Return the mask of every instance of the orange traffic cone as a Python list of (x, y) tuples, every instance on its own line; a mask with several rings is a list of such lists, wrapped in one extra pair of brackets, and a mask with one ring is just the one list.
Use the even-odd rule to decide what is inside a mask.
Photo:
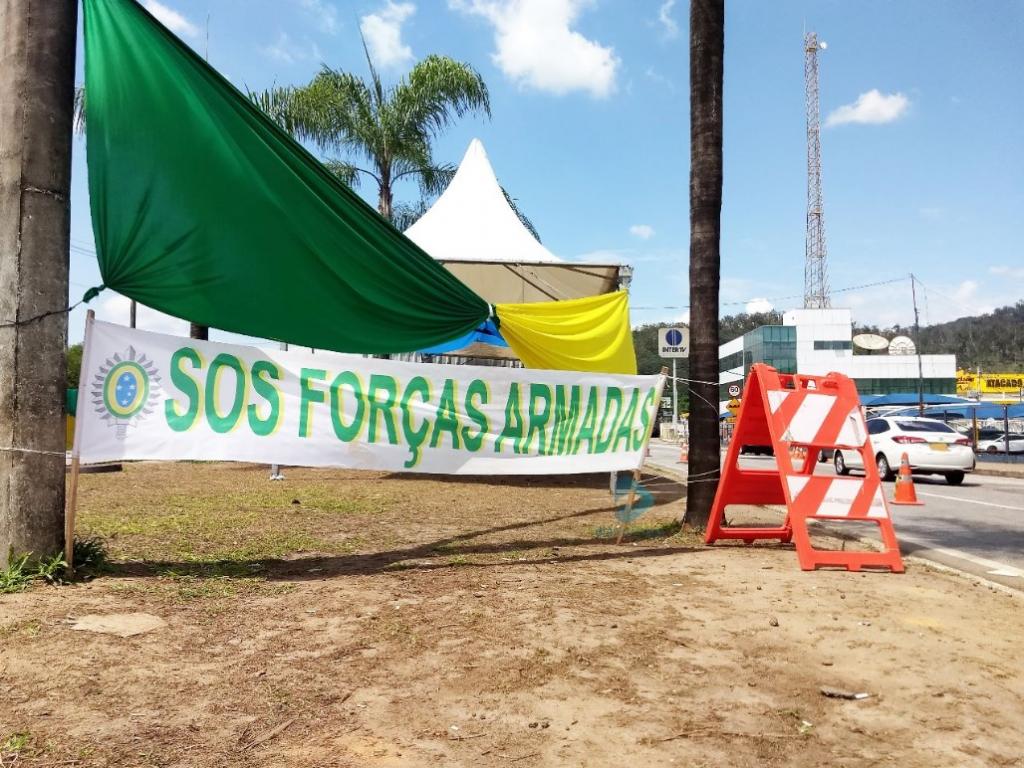
[(918, 501), (913, 481), (907, 453), (905, 451), (902, 455), (899, 473), (896, 479), (894, 498), (891, 504), (900, 505), (923, 505), (923, 502)]
[(681, 449), (680, 456), (677, 463), (688, 463), (688, 443), (685, 439), (681, 443)]

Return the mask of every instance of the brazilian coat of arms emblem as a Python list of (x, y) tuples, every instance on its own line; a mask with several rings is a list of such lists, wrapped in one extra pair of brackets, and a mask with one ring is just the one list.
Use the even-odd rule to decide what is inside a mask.
[(158, 398), (155, 391), (161, 381), (155, 364), (130, 345), (125, 354), (114, 354), (101, 364), (92, 384), (92, 403), (100, 418), (115, 428), (117, 439), (123, 440), (129, 428), (155, 411)]

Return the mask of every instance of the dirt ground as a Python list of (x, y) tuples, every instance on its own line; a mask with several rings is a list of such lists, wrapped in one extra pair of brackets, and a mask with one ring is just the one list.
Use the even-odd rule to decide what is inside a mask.
[[(904, 575), (800, 571), (791, 548), (771, 545), (706, 547), (671, 524), (681, 511), (681, 488), (670, 480), (648, 478), (656, 503), (618, 547), (606, 476), (488, 481), (290, 469), (284, 482), (270, 483), (266, 469), (229, 465), (129, 465), (123, 473), (83, 476), (79, 533), (105, 536), (113, 564), (91, 582), (0, 597), (0, 766), (718, 766), (1024, 766), (1024, 615), (1021, 598), (913, 564)], [(114, 614), (148, 614), (144, 633), (128, 637), (72, 628), (82, 618), (96, 630)], [(855, 701), (823, 697), (822, 686), (872, 694)]]

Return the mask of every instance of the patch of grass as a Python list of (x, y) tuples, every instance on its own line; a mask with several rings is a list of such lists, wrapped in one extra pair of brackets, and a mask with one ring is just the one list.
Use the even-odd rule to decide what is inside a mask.
[[(214, 474), (207, 467), (198, 467), (178, 483), (179, 492), (163, 493), (158, 486), (134, 486), (130, 494), (108, 492), (90, 497), (80, 512), (83, 528), (108, 540), (117, 558), (209, 562), (225, 560), (253, 561), (277, 559), (298, 552), (349, 553), (361, 547), (362, 539), (318, 535), (324, 528), (333, 532), (341, 528), (339, 518), (360, 521), (383, 512), (390, 500), (382, 495), (343, 495), (330, 488), (307, 483), (283, 484), (267, 482), (262, 475), (243, 477), (243, 482), (225, 486), (225, 480), (238, 481), (239, 475)], [(180, 492), (182, 487), (196, 487), (195, 492)]]
[(420, 561), (399, 561), (397, 562), (393, 562), (385, 566), (384, 570), (389, 571), (401, 571), (419, 568), (423, 563)]
[(15, 732), (6, 737), (0, 744), (0, 758), (6, 757), (10, 757), (16, 760), (19, 755), (27, 750), (32, 745), (32, 735), (27, 732)]
[(30, 637), (34, 637), (38, 635), (42, 628), (41, 622), (37, 619), (30, 619), (19, 622), (15, 622), (11, 624), (0, 626), (0, 639), (8, 638), (23, 633)]
[(682, 525), (679, 521), (673, 520), (669, 521), (651, 521), (637, 525), (632, 525), (627, 528), (627, 535), (631, 538), (640, 538), (644, 539), (655, 538), (669, 538), (680, 532)]
[(59, 553), (49, 557), (40, 559), (34, 569), (34, 577), (52, 585), (64, 584), (68, 569), (63, 553)]
[[(8, 567), (0, 572), (0, 594), (8, 594), (24, 591), (36, 579), (51, 585), (59, 585), (67, 583), (69, 575), (66, 561), (62, 552), (32, 562), (32, 553), (10, 558)], [(91, 575), (101, 568), (106, 561), (105, 543), (99, 538), (75, 539), (74, 546), (75, 564), (79, 575)]]
[(107, 568), (108, 556), (105, 541), (99, 537), (93, 536), (82, 539), (76, 538), (73, 547), (73, 560), (76, 571), (84, 571), (94, 574), (103, 572)]
[(34, 577), (28, 564), (30, 556), (26, 554), (20, 557), (10, 557), (8, 567), (0, 572), (0, 594), (10, 594), (25, 591)]

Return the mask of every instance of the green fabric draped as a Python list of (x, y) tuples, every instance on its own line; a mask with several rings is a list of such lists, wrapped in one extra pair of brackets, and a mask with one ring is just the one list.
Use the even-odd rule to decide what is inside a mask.
[(369, 353), (407, 352), (429, 347), (470, 332), (488, 317), (489, 305), (381, 217), (226, 80), (132, 0), (84, 0), (87, 150), (92, 221), (104, 285), (164, 313), (216, 328), (330, 350)]

